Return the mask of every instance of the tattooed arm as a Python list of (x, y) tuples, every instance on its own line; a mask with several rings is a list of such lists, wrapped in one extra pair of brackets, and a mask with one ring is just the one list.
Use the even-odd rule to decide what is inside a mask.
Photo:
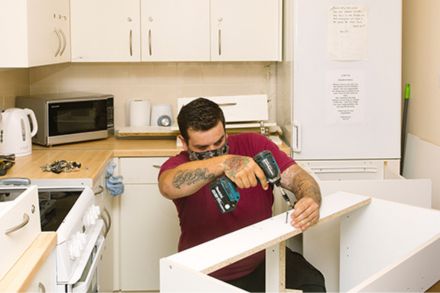
[(321, 195), (319, 186), (312, 176), (296, 164), (294, 164), (284, 171), (281, 175), (281, 186), (293, 192), (297, 200), (294, 211), (291, 216), (291, 224), (295, 227), (304, 230), (317, 223), (319, 219), (319, 210), (321, 203)]
[(209, 159), (189, 162), (180, 165), (175, 168), (164, 171), (159, 178), (159, 189), (164, 196), (170, 199), (175, 199), (191, 195), (207, 184), (214, 180), (215, 178), (224, 174), (234, 182), (241, 188), (249, 188), (257, 185), (257, 180), (255, 176), (257, 176), (265, 189), (268, 185), (263, 172), (254, 161), (252, 158), (243, 156), (233, 155), (225, 155)]

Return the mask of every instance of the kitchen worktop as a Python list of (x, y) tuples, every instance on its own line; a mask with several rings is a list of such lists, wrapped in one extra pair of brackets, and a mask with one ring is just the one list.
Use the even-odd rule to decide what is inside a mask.
[[(26, 177), (34, 180), (39, 179), (74, 179), (87, 178), (96, 180), (102, 173), (108, 161), (114, 157), (155, 157), (160, 156), (164, 157), (176, 155), (182, 150), (176, 146), (176, 139), (120, 139), (113, 137), (107, 139), (49, 147), (34, 145), (31, 156), (17, 157), (15, 165), (9, 170), (6, 175), (0, 178), (17, 177)], [(51, 163), (56, 160), (64, 160), (80, 162), (82, 166), (79, 171), (57, 174), (50, 172), (43, 172), (41, 166)], [(283, 143), (280, 147), (284, 152), (290, 153), (289, 147)]]

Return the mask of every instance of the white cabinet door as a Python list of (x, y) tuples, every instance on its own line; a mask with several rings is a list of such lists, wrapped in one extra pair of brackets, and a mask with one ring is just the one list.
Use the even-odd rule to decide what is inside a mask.
[(38, 66), (70, 61), (70, 36), (69, 13), (69, 2), (65, 0), (58, 1), (56, 0), (43, 0), (41, 1), (28, 1), (28, 26), (29, 30), (28, 34), (29, 58), (29, 66)]
[(142, 61), (209, 61), (210, 57), (210, 53), (209, 10), (209, 1), (203, 0), (141, 0), (141, 26)]
[(57, 292), (56, 273), (56, 253), (54, 249), (50, 255), (35, 276), (31, 283), (26, 292)]
[(121, 290), (159, 290), (159, 259), (177, 252), (178, 237), (180, 233), (176, 210), (174, 204), (160, 195), (157, 184), (143, 184), (139, 185), (127, 184), (121, 200), (120, 249), (121, 249), (120, 268), (120, 280)]
[(135, 61), (140, 61), (140, 0), (76, 0), (70, 2), (71, 8), (71, 26), (72, 62), (90, 62)]
[(282, 0), (211, 0), (211, 61), (281, 61), (281, 56), (282, 4)]
[(121, 158), (119, 167), (120, 173), (124, 177), (125, 190), (120, 199), (120, 233), (120, 290), (125, 291), (138, 291), (159, 290), (159, 259), (177, 252), (177, 247), (180, 230), (176, 208), (173, 202), (163, 197), (159, 192), (157, 178), (160, 165), (168, 158), (162, 157), (134, 158)]

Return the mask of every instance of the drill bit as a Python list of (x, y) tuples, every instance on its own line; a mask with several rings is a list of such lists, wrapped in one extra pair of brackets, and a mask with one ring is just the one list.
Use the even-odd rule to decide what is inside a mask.
[[(274, 185), (276, 189), (278, 189), (290, 209), (294, 209), (292, 208), (294, 207), (289, 198), (287, 194), (282, 187), (278, 185)], [(287, 225), (288, 221), (288, 209), (286, 212), (286, 217), (285, 222)]]

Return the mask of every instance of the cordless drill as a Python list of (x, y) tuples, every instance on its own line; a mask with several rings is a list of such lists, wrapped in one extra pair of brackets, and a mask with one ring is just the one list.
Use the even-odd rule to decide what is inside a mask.
[[(211, 183), (210, 188), (212, 194), (216, 201), (220, 211), (224, 213), (230, 212), (234, 210), (238, 203), (240, 196), (234, 183), (230, 179), (225, 176), (221, 176)], [(264, 150), (253, 157), (255, 161), (263, 171), (268, 182), (278, 189), (289, 206), (289, 207), (293, 207), (292, 203), (284, 190), (281, 186), (280, 170), (271, 152), (267, 150)]]

